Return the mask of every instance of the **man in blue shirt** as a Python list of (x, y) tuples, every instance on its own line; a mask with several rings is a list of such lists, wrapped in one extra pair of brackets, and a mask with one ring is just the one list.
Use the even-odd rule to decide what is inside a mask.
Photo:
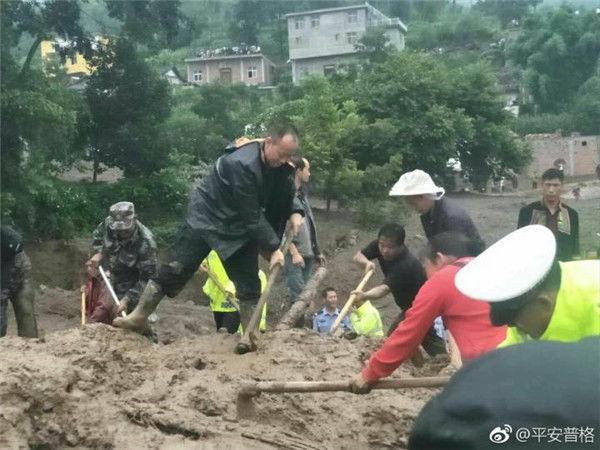
[[(323, 290), (322, 296), (325, 304), (324, 308), (314, 315), (313, 322), (313, 330), (322, 333), (328, 333), (336, 319), (339, 317), (340, 312), (337, 306), (338, 299), (336, 291), (331, 286)], [(352, 329), (348, 316), (345, 316), (340, 325), (344, 331), (351, 331)]]

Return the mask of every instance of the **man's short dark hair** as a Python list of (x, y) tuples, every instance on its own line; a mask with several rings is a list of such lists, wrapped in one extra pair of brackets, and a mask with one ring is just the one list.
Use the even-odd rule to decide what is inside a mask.
[(266, 136), (270, 136), (274, 140), (278, 140), (282, 139), (286, 135), (291, 135), (298, 139), (299, 135), (297, 128), (293, 124), (289, 122), (279, 122), (270, 124), (267, 128)]
[(547, 170), (542, 174), (542, 179), (543, 181), (555, 179), (559, 179), (562, 183), (564, 180), (564, 175), (563, 171), (560, 170), (555, 168), (551, 168)]
[(291, 160), (291, 162), (293, 165), (296, 171), (299, 171), (304, 169), (306, 164), (305, 165), (305, 160), (302, 156), (298, 155), (294, 155)]
[(453, 231), (448, 231), (433, 236), (421, 254), (421, 260), (428, 259), (433, 262), (435, 259), (437, 254), (440, 253), (444, 255), (453, 256), (457, 258), (468, 257), (473, 257), (478, 255), (479, 251), (477, 243), (462, 233)]
[(405, 240), (405, 232), (404, 227), (396, 223), (388, 223), (381, 227), (378, 233), (378, 240), (382, 238), (386, 238), (391, 240), (398, 245), (403, 245)]
[(323, 288), (322, 294), (322, 298), (326, 298), (329, 291), (330, 292), (336, 292), (336, 290), (332, 287), (328, 287), (324, 289)]

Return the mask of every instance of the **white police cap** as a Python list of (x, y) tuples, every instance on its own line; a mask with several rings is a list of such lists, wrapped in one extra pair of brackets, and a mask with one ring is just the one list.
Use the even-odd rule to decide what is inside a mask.
[(530, 225), (512, 232), (491, 246), (474, 259), (458, 272), (455, 278), (455, 284), (458, 290), (468, 297), (492, 303), (499, 302), (515, 298), (529, 291), (541, 282), (546, 276), (550, 270), (556, 254), (556, 241), (553, 234), (547, 227), (540, 225)]

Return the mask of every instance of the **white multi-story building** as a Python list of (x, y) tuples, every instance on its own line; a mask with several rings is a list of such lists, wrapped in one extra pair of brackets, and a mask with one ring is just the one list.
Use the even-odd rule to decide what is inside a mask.
[(379, 27), (384, 29), (391, 45), (400, 50), (404, 49), (407, 28), (399, 18), (389, 18), (368, 3), (360, 5), (332, 8), (287, 14), (289, 53), (292, 69), (293, 81), (296, 82), (310, 74), (328, 74), (335, 71), (338, 65), (355, 62), (357, 53), (355, 45), (363, 34), (370, 28)]

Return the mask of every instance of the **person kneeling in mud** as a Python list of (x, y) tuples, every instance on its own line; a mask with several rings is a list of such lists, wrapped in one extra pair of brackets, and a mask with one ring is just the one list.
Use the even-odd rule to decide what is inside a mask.
[[(107, 271), (115, 293), (120, 301), (120, 307), (113, 303), (112, 308), (108, 306), (108, 294), (101, 295), (89, 292), (87, 298), (91, 300), (90, 320), (106, 323), (111, 323), (112, 319), (123, 311), (132, 312), (136, 307), (141, 293), (149, 279), (156, 274), (157, 266), (157, 249), (153, 235), (150, 230), (137, 220), (133, 203), (124, 201), (110, 206), (109, 215), (94, 231), (92, 248), (95, 253), (87, 262), (88, 274), (93, 277), (88, 283), (90, 291), (103, 285), (97, 277), (97, 272), (100, 265)], [(155, 332), (152, 328), (147, 334), (153, 341), (157, 341)], [(94, 302), (96, 294), (99, 298)]]
[[(200, 264), (200, 270), (207, 274), (208, 278), (203, 287), (203, 291), (209, 298), (211, 311), (212, 311), (217, 331), (226, 330), (229, 334), (233, 334), (237, 332), (243, 333), (241, 325), (239, 310), (239, 301), (236, 296), (235, 285), (230, 279), (217, 253), (213, 249), (204, 261)], [(263, 308), (262, 315), (259, 327), (260, 331), (266, 331), (266, 303)], [(265, 289), (267, 281), (266, 275), (261, 269), (258, 273), (261, 285), (261, 293)]]

